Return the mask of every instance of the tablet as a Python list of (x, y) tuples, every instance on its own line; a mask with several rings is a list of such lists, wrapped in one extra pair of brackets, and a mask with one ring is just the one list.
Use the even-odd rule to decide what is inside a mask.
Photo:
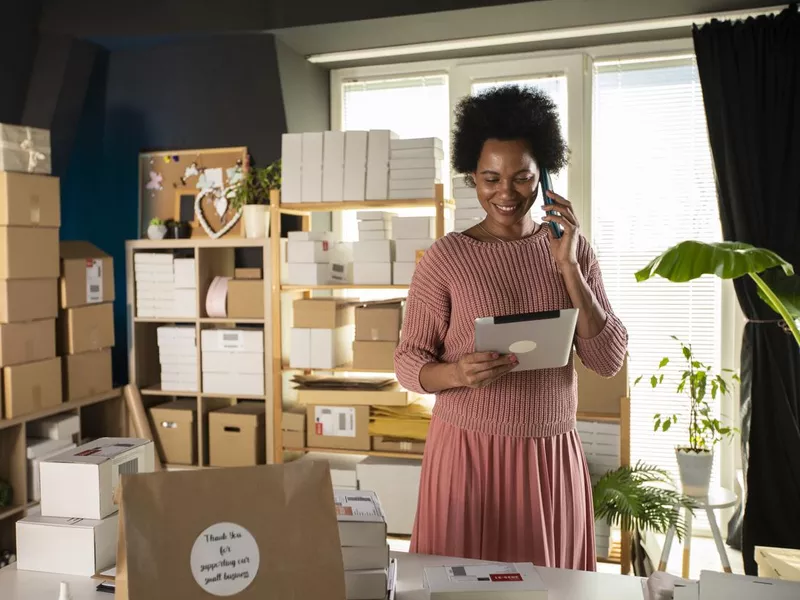
[(475, 320), (475, 352), (497, 352), (503, 354), (514, 354), (520, 362), (512, 371), (521, 371), (564, 367), (568, 364), (573, 347), (578, 314), (578, 308), (533, 313), (503, 316), (479, 318)]

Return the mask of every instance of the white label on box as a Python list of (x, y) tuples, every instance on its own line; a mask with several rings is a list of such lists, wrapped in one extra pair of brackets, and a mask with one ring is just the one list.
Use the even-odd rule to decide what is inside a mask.
[(254, 536), (246, 529), (235, 523), (224, 522), (212, 525), (203, 531), (197, 538), (192, 548), (190, 559), (191, 570), (197, 584), (207, 593), (218, 596), (232, 596), (240, 593), (252, 583), (257, 575), (260, 563), (260, 552)]
[(244, 348), (244, 341), (242, 332), (238, 331), (225, 331), (220, 333), (219, 339), (220, 343), (219, 345), (224, 349), (231, 349), (240, 350)]
[(334, 500), (337, 516), (342, 517), (368, 517), (381, 519), (383, 516), (380, 509), (376, 504), (374, 499), (368, 495), (349, 495), (335, 494)]
[(102, 259), (86, 259), (86, 300), (88, 304), (101, 302), (103, 298), (103, 279), (102, 274), (103, 268)]
[(355, 408), (349, 407), (315, 407), (315, 433), (319, 436), (350, 437), (356, 437), (355, 422)]

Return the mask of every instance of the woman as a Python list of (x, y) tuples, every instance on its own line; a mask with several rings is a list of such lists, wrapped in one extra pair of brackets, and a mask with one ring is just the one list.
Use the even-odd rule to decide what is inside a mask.
[[(453, 168), (474, 185), (486, 219), (462, 233), (451, 233), (436, 242), (418, 263), (409, 292), (401, 340), (394, 357), (398, 381), (409, 390), (437, 395), (423, 461), (418, 510), (411, 545), (411, 552), (499, 561), (531, 562), (543, 566), (588, 570), (596, 569), (591, 484), (580, 440), (575, 429), (577, 400), (573, 360), (564, 368), (509, 373), (518, 360), (513, 356), (474, 352), (474, 318), (578, 307), (575, 347), (584, 365), (603, 376), (612, 376), (620, 370), (627, 348), (627, 331), (610, 308), (595, 255), (582, 235), (570, 201), (549, 192), (559, 216), (543, 215), (544, 225), (535, 223), (529, 214), (538, 198), (540, 168), (556, 174), (566, 163), (568, 150), (561, 135), (555, 104), (544, 94), (534, 89), (507, 85), (460, 101), (453, 138)], [(560, 224), (564, 234), (556, 239), (549, 223)]]

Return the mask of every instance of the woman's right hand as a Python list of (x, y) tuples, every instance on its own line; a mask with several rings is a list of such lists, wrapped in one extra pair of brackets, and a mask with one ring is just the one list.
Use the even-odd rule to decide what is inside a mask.
[(505, 355), (488, 352), (479, 352), (463, 356), (456, 364), (457, 379), (460, 387), (480, 388), (485, 387), (516, 367), (519, 361), (513, 354)]

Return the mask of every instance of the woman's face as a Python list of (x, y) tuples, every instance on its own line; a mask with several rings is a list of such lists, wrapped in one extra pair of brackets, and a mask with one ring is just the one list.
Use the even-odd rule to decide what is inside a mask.
[(502, 227), (511, 227), (522, 221), (529, 212), (536, 198), (536, 192), (539, 179), (539, 172), (535, 160), (524, 142), (520, 140), (506, 141), (491, 139), (484, 143), (476, 171), (473, 175), (478, 198), (487, 215), (487, 219)]

